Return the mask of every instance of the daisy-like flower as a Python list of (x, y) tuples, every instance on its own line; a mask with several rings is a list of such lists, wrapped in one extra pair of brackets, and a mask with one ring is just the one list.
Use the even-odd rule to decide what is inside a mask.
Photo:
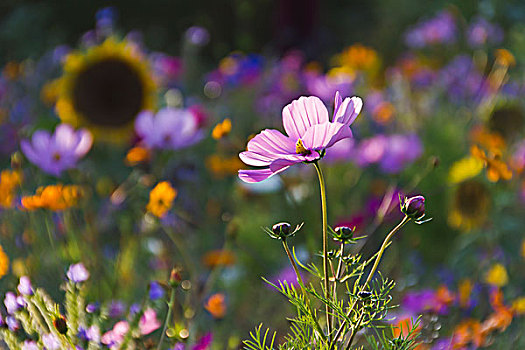
[(39, 130), (34, 133), (30, 142), (27, 140), (21, 140), (21, 149), (28, 159), (42, 170), (47, 173), (58, 176), (65, 170), (75, 167), (77, 161), (85, 155), (90, 150), (93, 141), (92, 136), (86, 129), (75, 131), (72, 126), (65, 124), (59, 124), (52, 136), (48, 131)]
[(241, 160), (248, 165), (255, 166), (261, 168), (252, 170), (239, 170), (240, 179), (249, 183), (259, 182), (285, 170), (292, 165), (304, 162), (313, 162), (322, 158), (326, 150), (340, 140), (353, 137), (349, 127), (358, 115), (362, 107), (362, 100), (358, 97), (348, 97), (343, 100), (337, 91), (335, 97), (335, 103), (332, 121), (329, 120), (328, 112), (325, 106), (319, 98), (314, 96), (306, 97), (301, 97), (284, 107), (282, 114), (284, 128), (288, 136), (283, 135), (280, 131), (272, 129), (265, 129), (248, 142), (247, 151), (238, 154)]
[(198, 122), (192, 113), (188, 110), (172, 108), (165, 108), (158, 111), (155, 116), (151, 111), (144, 111), (139, 114), (135, 122), (135, 130), (147, 147), (153, 149), (170, 149), (174, 150), (189, 146), (199, 141), (202, 137), (202, 133), (198, 126)]

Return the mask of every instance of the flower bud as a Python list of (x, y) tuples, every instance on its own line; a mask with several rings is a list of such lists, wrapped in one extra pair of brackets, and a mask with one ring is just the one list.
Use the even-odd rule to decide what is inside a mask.
[(169, 280), (169, 284), (174, 288), (179, 286), (182, 280), (182, 278), (181, 273), (182, 269), (178, 267), (174, 267), (171, 271)]
[(407, 217), (415, 220), (419, 220), (423, 218), (425, 214), (425, 198), (419, 195), (409, 198), (405, 197), (403, 204), (400, 204), (402, 213), (404, 213)]
[(66, 320), (63, 316), (58, 316), (53, 320), (53, 324), (57, 331), (61, 334), (66, 334), (68, 330), (68, 328)]
[(277, 236), (281, 237), (281, 238), (285, 237), (289, 235), (291, 229), (291, 225), (289, 223), (283, 222), (282, 223), (278, 223), (272, 226), (272, 232)]
[(335, 228), (333, 237), (335, 241), (347, 242), (351, 240), (355, 231), (355, 227), (354, 229), (352, 229), (346, 226), (340, 226)]
[(357, 294), (359, 298), (363, 299), (367, 299), (367, 298), (371, 297), (372, 293), (373, 292), (367, 291), (359, 291), (361, 292), (357, 292), (359, 293)]

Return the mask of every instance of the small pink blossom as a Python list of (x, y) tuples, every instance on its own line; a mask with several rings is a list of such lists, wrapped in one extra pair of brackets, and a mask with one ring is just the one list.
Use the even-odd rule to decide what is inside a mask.
[(161, 325), (157, 318), (156, 311), (151, 308), (147, 308), (140, 319), (139, 325), (140, 331), (142, 335), (146, 335), (158, 329)]

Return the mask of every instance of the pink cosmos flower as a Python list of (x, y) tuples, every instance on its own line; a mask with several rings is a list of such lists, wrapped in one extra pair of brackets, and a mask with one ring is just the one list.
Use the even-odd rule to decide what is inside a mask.
[(147, 308), (140, 319), (139, 324), (140, 331), (142, 335), (146, 335), (158, 329), (161, 325), (156, 316), (157, 316), (155, 311), (151, 308)]
[(101, 338), (101, 342), (111, 348), (116, 348), (123, 340), (125, 335), (126, 335), (130, 328), (128, 322), (124, 321), (119, 321), (114, 325), (113, 329), (105, 333)]
[(325, 150), (341, 140), (352, 137), (351, 131), (349, 127), (361, 111), (363, 101), (358, 97), (347, 97), (343, 101), (338, 91), (335, 96), (335, 103), (332, 121), (329, 120), (328, 112), (325, 106), (319, 98), (314, 96), (306, 97), (301, 97), (284, 107), (282, 114), (284, 128), (288, 136), (283, 135), (280, 131), (272, 129), (265, 129), (248, 142), (247, 151), (238, 154), (240, 158), (245, 164), (261, 168), (252, 170), (239, 170), (239, 179), (249, 183), (259, 182), (285, 170), (292, 165), (304, 162), (312, 162), (322, 158)]
[(47, 173), (58, 176), (65, 170), (75, 167), (77, 161), (89, 151), (92, 145), (93, 139), (88, 130), (84, 129), (76, 131), (69, 124), (61, 124), (57, 126), (53, 135), (46, 131), (40, 130), (36, 131), (32, 136), (31, 142), (24, 140), (21, 141), (21, 148), (23, 152), (29, 160), (31, 162)]

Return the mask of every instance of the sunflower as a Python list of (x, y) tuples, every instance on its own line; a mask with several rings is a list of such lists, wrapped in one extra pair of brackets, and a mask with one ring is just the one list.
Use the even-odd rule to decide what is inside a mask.
[(466, 231), (479, 226), (484, 222), (488, 215), (490, 204), (490, 195), (486, 187), (481, 182), (474, 180), (469, 180), (459, 184), (454, 195), (452, 207), (449, 217), (449, 224), (453, 227), (462, 229)]
[(56, 106), (57, 114), (62, 121), (77, 127), (81, 126), (89, 128), (96, 140), (115, 142), (127, 141), (132, 133), (134, 119), (141, 110), (154, 108), (156, 87), (146, 60), (136, 46), (125, 40), (119, 41), (111, 37), (99, 45), (91, 47), (85, 51), (74, 51), (65, 58), (63, 65), (63, 75), (58, 81), (58, 94)]

